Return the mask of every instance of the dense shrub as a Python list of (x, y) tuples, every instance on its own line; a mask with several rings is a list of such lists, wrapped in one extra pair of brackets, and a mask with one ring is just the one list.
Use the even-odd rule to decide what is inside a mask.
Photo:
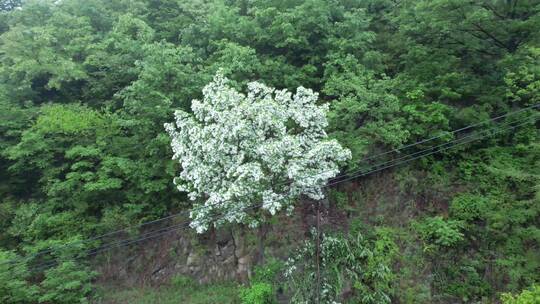
[(536, 304), (540, 303), (540, 287), (535, 285), (531, 287), (531, 288), (527, 290), (523, 290), (522, 292), (517, 295), (513, 295), (509, 293), (504, 293), (501, 297), (503, 304)]
[(275, 291), (270, 283), (258, 282), (253, 284), (248, 288), (243, 289), (240, 293), (240, 297), (242, 301), (242, 304), (272, 304), (276, 303), (275, 296)]

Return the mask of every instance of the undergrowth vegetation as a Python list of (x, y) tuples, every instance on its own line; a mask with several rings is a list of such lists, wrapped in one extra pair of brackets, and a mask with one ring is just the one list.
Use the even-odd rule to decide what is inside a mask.
[[(96, 304), (151, 304), (155, 303), (166, 304), (176, 304), (180, 302), (188, 304), (211, 304), (215, 303), (232, 304), (241, 304), (237, 289), (238, 285), (232, 282), (226, 283), (219, 283), (208, 285), (202, 285), (195, 282), (189, 277), (179, 275), (172, 278), (169, 284), (164, 284), (158, 288), (150, 286), (124, 289), (122, 290), (109, 288), (107, 289), (98, 290), (96, 299), (91, 303)], [(255, 302), (259, 304), (265, 302)]]

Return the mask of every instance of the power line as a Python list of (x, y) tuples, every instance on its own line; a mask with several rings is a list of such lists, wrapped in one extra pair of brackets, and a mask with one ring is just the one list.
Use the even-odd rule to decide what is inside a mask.
[[(162, 228), (157, 230), (153, 232), (147, 233), (142, 237), (130, 239), (126, 239), (108, 244), (103, 245), (95, 249), (90, 250), (77, 257), (73, 257), (70, 259), (77, 259), (93, 255), (115, 248), (126, 246), (144, 241), (145, 240), (154, 238), (162, 236), (167, 234), (171, 232), (177, 231), (189, 228), (189, 221), (183, 225), (175, 225)], [(37, 266), (28, 270), (31, 272), (35, 272), (54, 265), (58, 264), (58, 260), (50, 262), (36, 265)], [(244, 208), (244, 211), (248, 211), (259, 207), (263, 205), (261, 203)], [(214, 221), (223, 217), (216, 217), (220, 214), (214, 216)]]
[[(406, 159), (397, 163), (393, 163), (393, 161), (389, 161), (394, 164), (392, 164), (375, 169), (367, 172), (356, 174), (345, 179), (341, 180), (337, 182), (327, 184), (327, 186), (331, 186), (337, 184), (364, 176), (374, 173), (396, 166), (427, 156), (440, 152), (447, 150), (454, 147), (469, 143), (476, 140), (482, 139), (489, 136), (491, 134), (488, 134), (475, 139), (474, 136), (471, 140), (459, 142), (453, 145), (450, 145), (428, 153), (419, 155), (408, 159)], [(510, 127), (506, 129), (500, 129), (493, 134), (499, 133), (502, 131), (506, 131), (511, 130), (523, 125), (530, 123), (531, 121), (527, 120), (519, 124)], [(427, 152), (433, 148), (428, 148), (420, 152)], [(419, 153), (417, 152), (407, 156), (411, 156)], [(493, 131), (496, 127), (489, 130)], [(535, 117), (535, 121), (536, 119), (539, 117)], [(464, 138), (471, 137), (468, 136)]]
[[(52, 248), (35, 253), (25, 257), (24, 259), (31, 259), (54, 251), (60, 249), (99, 240), (103, 238), (138, 228), (144, 227), (148, 225), (157, 223), (180, 216), (185, 215), (190, 212), (201, 210), (213, 206), (205, 205), (193, 207), (191, 210), (187, 210), (151, 221), (127, 227), (90, 238), (66, 243), (55, 248)], [(406, 145), (397, 149), (390, 150), (361, 160), (363, 161), (372, 160), (383, 156), (392, 153), (440, 138), (449, 134), (453, 134), (490, 122), (498, 120), (502, 118), (522, 112), (540, 107), (540, 103), (507, 113), (458, 129), (454, 130), (448, 133), (442, 134)], [(11, 263), (21, 259), (12, 259), (10, 260), (0, 262), (0, 265)], [(288, 182), (277, 183), (276, 186), (286, 185), (292, 183), (292, 181), (286, 181)], [(341, 176), (345, 176), (354, 172), (346, 172)], [(333, 183), (339, 177), (332, 180)], [(215, 204), (217, 207), (219, 204)]]
[[(406, 156), (412, 157), (399, 162), (391, 161), (382, 163), (372, 167), (379, 167), (379, 168), (360, 173), (343, 180), (328, 184), (322, 187), (329, 187), (361, 176), (365, 176), (373, 173), (409, 162), (413, 160), (456, 147), (500, 132), (514, 129), (520, 126), (532, 122), (529, 119), (533, 116), (529, 116), (518, 124), (505, 128), (494, 127), (490, 129), (482, 131), (477, 134), (469, 135), (463, 138), (455, 140), (456, 143), (449, 146), (447, 142), (445, 148), (440, 145), (426, 149), (419, 152), (426, 152), (435, 148), (440, 147), (440, 149), (423, 154), (418, 155), (419, 151)], [(143, 237), (131, 240), (123, 240), (107, 244), (87, 252), (78, 258), (79, 258), (102, 252), (113, 248), (130, 245), (145, 240), (161, 236), (173, 231), (185, 229), (189, 226), (189, 221), (185, 221), (185, 225), (180, 224), (162, 228), (148, 233), (143, 234)], [(50, 263), (38, 265), (38, 267), (31, 269), (34, 271), (39, 268), (52, 266), (58, 263), (58, 261), (54, 261)], [(473, 136), (489, 131), (496, 131), (492, 134), (489, 134), (475, 138)], [(247, 207), (244, 210), (246, 211), (260, 207), (260, 203), (253, 206)], [(462, 140), (467, 138), (472, 138), (469, 140)], [(533, 119), (536, 120), (537, 116)], [(509, 124), (515, 123), (514, 121)], [(215, 218), (219, 219), (220, 217)]]
[(470, 125), (451, 131), (447, 133), (438, 135), (433, 137), (421, 140), (414, 143), (408, 144), (399, 148), (391, 150), (366, 158), (365, 158), (360, 161), (365, 161), (377, 158), (392, 153), (400, 151), (404, 149), (408, 148), (427, 142), (437, 139), (450, 134), (454, 134), (460, 132), (482, 125), (491, 122), (493, 122), (502, 118), (522, 112), (540, 107), (540, 103), (533, 105), (511, 112), (506, 113), (489, 119), (484, 120), (480, 122)]
[[(453, 143), (458, 142), (470, 137), (475, 136), (482, 133), (489, 133), (489, 131), (499, 128), (499, 126), (496, 126), (489, 129), (478, 131), (475, 133), (471, 133), (463, 137), (458, 138), (451, 141), (427, 148), (423, 150), (418, 151), (411, 154), (404, 155), (398, 158), (389, 160), (381, 164), (377, 164), (375, 167), (395, 162), (409, 157), (418, 155), (433, 149), (440, 148), (449, 145)], [(328, 183), (331, 185), (338, 181), (345, 180), (349, 180), (348, 176), (356, 174), (364, 170), (365, 169), (360, 169), (343, 174), (341, 177), (335, 178)], [(525, 124), (529, 121), (524, 121), (532, 117), (530, 116), (523, 120)], [(507, 123), (512, 124), (513, 122)]]
[[(127, 227), (117, 230), (113, 231), (87, 239), (70, 242), (63, 244), (58, 247), (53, 248), (37, 252), (24, 258), (34, 258), (40, 256), (44, 254), (50, 253), (56, 250), (89, 242), (96, 241), (106, 237), (118, 234), (123, 232), (127, 232), (130, 230), (143, 227), (170, 219), (183, 215), (187, 214), (190, 210), (184, 210), (184, 211), (161, 218), (140, 224)], [(7, 263), (12, 263), (15, 259), (0, 262), (0, 265), (9, 264)]]
[[(90, 254), (96, 253), (107, 249), (131, 244), (139, 240), (143, 240), (154, 237), (158, 236), (162, 233), (168, 233), (167, 229), (176, 230), (180, 228), (184, 228), (184, 224), (179, 224), (172, 226), (166, 227), (153, 231), (145, 233), (141, 238), (129, 241), (123, 240), (107, 244), (90, 251), (89, 255)], [(418, 158), (439, 152), (453, 147), (448, 145), (453, 142), (449, 142), (444, 144), (429, 148), (406, 156), (401, 158), (409, 157), (432, 149), (438, 147), (447, 145), (448, 147), (423, 155), (397, 163), (394, 165), (390, 165), (384, 166), (386, 164), (391, 163), (397, 161), (394, 160), (373, 166), (372, 168), (377, 167), (382, 165), (383, 167), (363, 173), (352, 176), (346, 179), (331, 183), (330, 183), (325, 186), (330, 186), (339, 183), (361, 176), (369, 174), (407, 162), (411, 161)], [(471, 134), (467, 136), (453, 141), (454, 142), (459, 141), (472, 136)], [(145, 223), (146, 225), (152, 223), (158, 222), (164, 219), (161, 219), (151, 222)], [(25, 257), (24, 259), (28, 260), (32, 258), (33, 256), (29, 257)], [(172, 215), (165, 218), (171, 218), (178, 215)], [(189, 224), (189, 219), (183, 223)], [(478, 133), (490, 131), (488, 130), (485, 130)], [(91, 239), (98, 239), (96, 237)], [(496, 129), (497, 127), (491, 128)], [(524, 125), (527, 121), (523, 123)], [(518, 127), (515, 126), (511, 128)], [(255, 208), (259, 206), (257, 205)], [(126, 228), (122, 230), (126, 230)]]
[[(486, 120), (479, 122), (469, 126), (454, 130), (446, 134), (453, 134), (454, 134), (480, 125), (506, 117), (528, 110), (540, 107), (540, 103), (534, 105), (511, 112)], [(387, 151), (362, 160), (363, 161), (379, 158), (383, 156), (394, 152), (398, 152), (404, 149), (412, 147), (430, 141), (437, 139), (445, 135), (443, 134), (437, 136), (415, 142), (416, 143), (409, 144), (400, 148)], [(331, 182), (335, 181), (335, 180), (346, 176), (358, 172), (358, 170), (354, 170), (350, 172), (345, 172), (339, 177), (332, 179)], [(442, 146), (449, 143), (454, 142), (460, 138), (438, 145)]]

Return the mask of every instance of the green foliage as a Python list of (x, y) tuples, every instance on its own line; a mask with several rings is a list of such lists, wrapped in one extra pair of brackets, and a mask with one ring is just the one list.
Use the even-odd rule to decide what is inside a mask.
[(281, 274), (284, 268), (284, 263), (276, 259), (272, 259), (261, 266), (256, 266), (250, 282), (250, 286), (242, 288), (240, 292), (240, 297), (243, 304), (270, 304), (277, 303), (275, 286), (279, 286), (281, 283), (280, 279), (282, 278)]
[(352, 162), (356, 163), (365, 153), (370, 144), (381, 143), (393, 147), (399, 146), (409, 138), (409, 132), (401, 126), (406, 122), (399, 114), (401, 106), (398, 97), (391, 93), (392, 80), (384, 75), (379, 76), (364, 67), (352, 54), (344, 57), (333, 56), (327, 64), (325, 72), (328, 79), (323, 90), (327, 95), (337, 99), (332, 105), (330, 120), (331, 128), (334, 132), (334, 136), (342, 142), (346, 143), (353, 152)]
[(450, 207), (450, 212), (452, 217), (468, 222), (473, 222), (482, 218), (485, 213), (488, 212), (487, 208), (489, 204), (488, 200), (483, 196), (466, 193), (457, 195), (453, 198)]
[(519, 295), (513, 295), (509, 293), (502, 294), (501, 299), (503, 304), (536, 304), (540, 303), (540, 287), (534, 284), (529, 290), (523, 290)]
[(242, 301), (242, 304), (271, 304), (276, 303), (275, 298), (275, 292), (271, 284), (262, 282), (252, 284), (249, 288), (242, 289), (240, 293), (240, 297)]
[(89, 303), (87, 298), (92, 291), (91, 281), (96, 275), (96, 273), (84, 268), (72, 262), (63, 262), (58, 266), (45, 272), (45, 278), (41, 283), (41, 288), (43, 289), (43, 293), (39, 298), (39, 303), (48, 303), (50, 302), (62, 304), (75, 303)]
[(434, 245), (436, 248), (443, 247), (451, 247), (456, 245), (463, 240), (464, 235), (461, 231), (463, 226), (462, 222), (454, 220), (447, 220), (440, 216), (427, 218), (420, 222), (415, 227), (421, 238), (426, 242), (426, 246), (425, 250), (430, 250)]
[(25, 263), (13, 264), (9, 263), (8, 261), (21, 259), (21, 257), (14, 253), (9, 251), (0, 250), (0, 302), (8, 304), (23, 303), (35, 303), (38, 292), (37, 286), (32, 285), (25, 280), (30, 276), (30, 274)]
[[(369, 238), (364, 237), (360, 232), (353, 237), (323, 235), (320, 244), (320, 258), (319, 263), (321, 286), (321, 292), (320, 299), (321, 303), (332, 303), (346, 299), (352, 303), (390, 303), (391, 285), (394, 276), (391, 267), (397, 253), (397, 246), (392, 237), (393, 231), (387, 228), (377, 228), (374, 234)], [(316, 301), (319, 297), (317, 289), (313, 287), (313, 282), (317, 281), (317, 265), (313, 261), (317, 255), (315, 240), (309, 241), (287, 260), (285, 276), (287, 280), (286, 287), (292, 292), (291, 303), (300, 303)]]
[(77, 135), (91, 131), (96, 129), (100, 129), (104, 128), (104, 118), (98, 113), (87, 108), (74, 105), (70, 106), (53, 105), (44, 107), (34, 126), (37, 132), (44, 134), (52, 134), (56, 133)]
[(328, 194), (329, 198), (334, 202), (335, 202), (336, 206), (341, 209), (346, 208), (348, 207), (349, 201), (348, 197), (346, 192), (342, 192), (337, 190), (331, 189)]
[(213, 304), (217, 303), (230, 304), (241, 304), (238, 294), (239, 286), (231, 282), (218, 283), (203, 285), (194, 283), (187, 286), (182, 287), (174, 285), (170, 286), (162, 286), (158, 289), (148, 286), (119, 290), (116, 288), (108, 288), (99, 292), (100, 296), (95, 301), (96, 304), (117, 303), (143, 304), (152, 304), (156, 303), (165, 304), (175, 304), (179, 303), (194, 304)]
[[(0, 260), (16, 258), (52, 248), (52, 253), (28, 261), (28, 269), (42, 262), (60, 263), (52, 271), (28, 273), (26, 263), (14, 265), (14, 274), (0, 265), (0, 303), (77, 303), (94, 293), (87, 283), (93, 276), (83, 265), (62, 263), (62, 258), (75, 257), (99, 243), (60, 248), (64, 244), (189, 208), (186, 198), (176, 192), (171, 180), (179, 168), (171, 159), (170, 143), (162, 127), (177, 108), (189, 112), (191, 99), (199, 98), (202, 87), (220, 68), (240, 91), (248, 80), (259, 80), (272, 87), (292, 89), (302, 85), (320, 92), (319, 103), (329, 105), (329, 135), (354, 152), (348, 169), (368, 168), (377, 162), (362, 159), (433, 136), (440, 138), (386, 157), (399, 157), (430, 145), (444, 143), (456, 138), (449, 131), (540, 102), (540, 5), (539, 1), (393, 0), (292, 0), (288, 1), (264, 0), (132, 0), (1, 0), (0, 5)], [(352, 303), (386, 302), (383, 293), (405, 303), (456, 303), (495, 302), (502, 291), (515, 293), (540, 282), (540, 165), (538, 124), (532, 121), (518, 128), (414, 162), (398, 174), (402, 188), (391, 189), (382, 183), (377, 195), (364, 200), (392, 213), (391, 219), (367, 210), (351, 210), (348, 200), (364, 194), (363, 180), (358, 180), (358, 192), (354, 184), (329, 193), (331, 201), (348, 214), (364, 213), (399, 229), (369, 233), (371, 220), (352, 223), (350, 236), (337, 237), (327, 249), (328, 261), (323, 273), (330, 295), (350, 288)], [(233, 286), (191, 292), (186, 303), (238, 303)], [(252, 284), (262, 295), (269, 287), (281, 286), (277, 268), (269, 265), (256, 271)], [(306, 259), (292, 287), (313, 303), (313, 270)], [(130, 302), (174, 302), (187, 288), (175, 287), (162, 295), (149, 291)], [(391, 244), (398, 230), (402, 255), (398, 264), (391, 262), (397, 249)], [(499, 122), (519, 121), (539, 111), (530, 110)], [(524, 301), (508, 294), (504, 299), (509, 303), (520, 303)], [(522, 298), (534, 298), (537, 287), (523, 293)], [(398, 201), (403, 208), (391, 209), (391, 201)], [(192, 284), (177, 277), (176, 285)], [(401, 215), (408, 220), (392, 223)], [(304, 254), (314, 255), (311, 246)]]
[(540, 100), (539, 87), (540, 89), (540, 48), (536, 47), (524, 47), (514, 56), (509, 56), (507, 60), (502, 63), (508, 67), (508, 71), (504, 77), (505, 84), (507, 85), (507, 97), (514, 102), (525, 105), (530, 105), (537, 104)]
[(0, 59), (2, 63), (0, 74), (1, 82), (10, 86), (10, 96), (19, 100), (34, 99), (33, 102), (41, 102), (52, 99), (72, 97), (64, 94), (71, 90), (67, 88), (78, 81), (86, 80), (87, 76), (82, 64), (93, 44), (95, 37), (88, 19), (84, 17), (73, 16), (60, 9), (52, 11), (48, 4), (44, 3), (31, 1), (24, 9), (13, 13), (20, 18), (34, 14), (35, 20), (48, 19), (47, 24), (11, 24), (10, 29), (0, 36), (0, 48), (3, 55)]
[(282, 261), (275, 259), (271, 259), (261, 266), (257, 266), (254, 268), (253, 275), (251, 281), (257, 283), (269, 283), (274, 284), (280, 282), (281, 274), (284, 269), (284, 264)]
[(186, 289), (187, 288), (191, 288), (196, 285), (192, 278), (186, 276), (180, 275), (174, 275), (171, 280), (171, 284), (175, 287)]

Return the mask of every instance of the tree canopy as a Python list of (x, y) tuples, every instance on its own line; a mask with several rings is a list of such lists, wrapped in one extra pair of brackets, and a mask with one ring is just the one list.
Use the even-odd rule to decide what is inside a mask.
[(238, 92), (227, 84), (228, 80), (218, 73), (212, 82), (203, 88), (203, 100), (192, 100), (192, 115), (182, 110), (175, 111), (176, 123), (164, 125), (172, 139), (173, 158), (181, 163), (182, 172), (174, 181), (179, 190), (188, 192), (190, 200), (203, 199), (203, 205), (195, 207), (191, 213), (193, 227), (202, 233), (213, 222), (212, 214), (219, 214), (216, 224), (223, 222), (247, 223), (251, 226), (257, 226), (258, 219), (252, 216), (251, 209), (262, 209), (274, 214), (282, 209), (292, 210), (294, 200), (304, 194), (315, 200), (321, 200), (324, 196), (322, 189), (326, 181), (339, 173), (339, 164), (350, 158), (350, 151), (341, 147), (337, 140), (328, 140), (325, 130), (327, 123), (326, 117), (328, 105), (316, 105), (318, 95), (311, 90), (299, 87), (294, 95), (286, 90), (276, 90), (257, 82), (249, 82), (247, 95)]

